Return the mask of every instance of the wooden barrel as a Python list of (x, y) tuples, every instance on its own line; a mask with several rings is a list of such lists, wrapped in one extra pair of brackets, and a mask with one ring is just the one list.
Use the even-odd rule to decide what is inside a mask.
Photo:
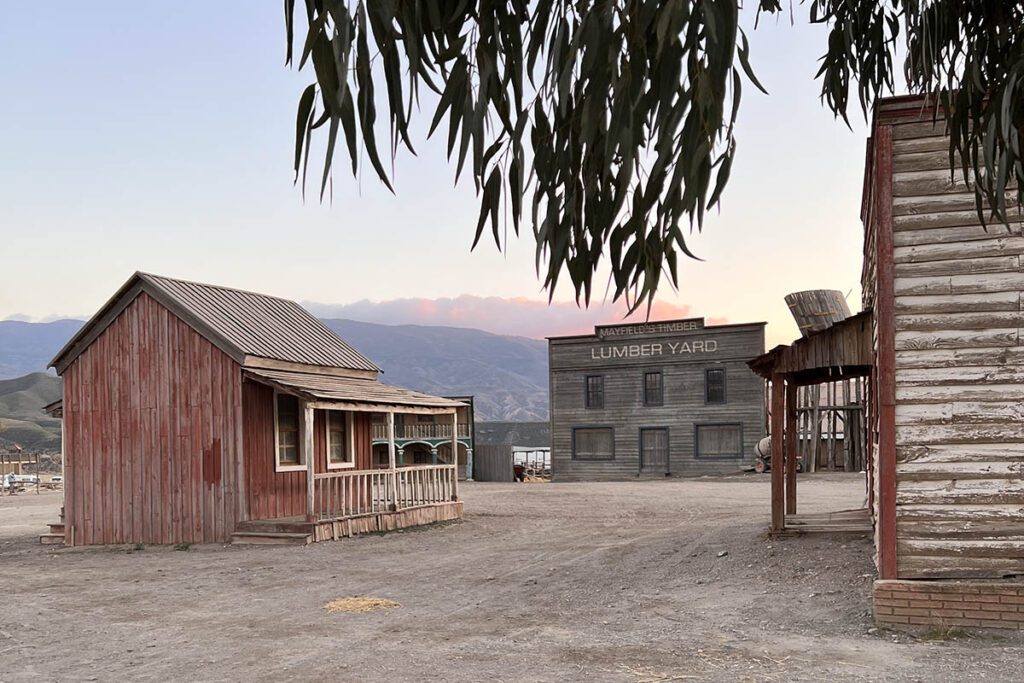
[(851, 314), (848, 305), (842, 292), (835, 290), (807, 290), (786, 295), (785, 300), (803, 336), (825, 329), (837, 322), (848, 318)]

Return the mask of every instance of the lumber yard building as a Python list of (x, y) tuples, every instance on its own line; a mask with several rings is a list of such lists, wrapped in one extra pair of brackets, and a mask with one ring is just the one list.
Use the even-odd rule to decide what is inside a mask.
[(755, 444), (764, 436), (764, 383), (745, 365), (747, 360), (764, 352), (764, 322), (707, 326), (703, 317), (636, 324), (596, 326), (593, 334), (549, 338), (550, 411), (553, 478), (558, 481), (621, 480), (643, 477), (688, 476), (730, 472), (753, 464)]

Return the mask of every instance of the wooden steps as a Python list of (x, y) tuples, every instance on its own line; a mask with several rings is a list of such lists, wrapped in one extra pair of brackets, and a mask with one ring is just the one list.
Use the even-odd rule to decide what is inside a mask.
[(231, 543), (241, 545), (307, 545), (313, 542), (312, 533), (290, 532), (252, 531), (234, 532), (231, 537)]
[(41, 544), (48, 545), (54, 545), (63, 544), (65, 539), (65, 525), (63, 521), (63, 508), (60, 522), (48, 524), (49, 532), (39, 536), (39, 540)]

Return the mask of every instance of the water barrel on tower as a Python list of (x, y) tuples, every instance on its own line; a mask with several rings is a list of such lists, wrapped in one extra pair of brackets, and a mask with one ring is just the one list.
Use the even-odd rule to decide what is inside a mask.
[(836, 322), (846, 319), (851, 315), (849, 307), (843, 294), (837, 290), (806, 290), (785, 295), (785, 300), (800, 329), (801, 335), (805, 337), (814, 332), (822, 330), (827, 328)]

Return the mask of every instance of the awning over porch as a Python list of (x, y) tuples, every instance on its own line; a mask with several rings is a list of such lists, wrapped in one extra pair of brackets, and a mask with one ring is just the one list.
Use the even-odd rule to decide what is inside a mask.
[(247, 376), (286, 392), (294, 394), (312, 403), (335, 409), (368, 412), (381, 412), (450, 414), (466, 404), (458, 401), (384, 384), (375, 380), (263, 368), (244, 368)]
[(784, 375), (788, 381), (798, 385), (813, 384), (852, 377), (865, 376), (870, 372), (873, 352), (872, 335), (872, 311), (868, 309), (838, 322), (825, 329), (796, 340), (790, 345), (781, 345), (748, 362), (748, 366), (756, 373), (766, 379), (772, 379), (772, 375)]

